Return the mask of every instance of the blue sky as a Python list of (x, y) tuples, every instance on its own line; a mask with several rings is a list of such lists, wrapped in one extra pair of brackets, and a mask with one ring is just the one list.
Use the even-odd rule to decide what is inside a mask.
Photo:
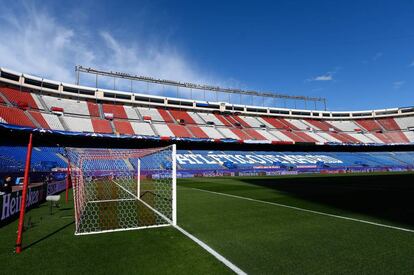
[(262, 91), (273, 91), (285, 94), (327, 97), (329, 110), (360, 110), (414, 105), (414, 1), (210, 1), (19, 1), (4, 0), (0, 12), (0, 66), (66, 82), (74, 82), (74, 66), (78, 64), (94, 67), (162, 78)]

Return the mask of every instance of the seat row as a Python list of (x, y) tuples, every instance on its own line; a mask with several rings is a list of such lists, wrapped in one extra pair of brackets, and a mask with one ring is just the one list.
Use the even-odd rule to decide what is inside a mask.
[(22, 91), (11, 87), (0, 86), (0, 122), (15, 125), (64, 131), (85, 132), (108, 134), (134, 135), (168, 137), (221, 139), (250, 140), (273, 142), (292, 143), (304, 142), (321, 144), (326, 143), (409, 143), (414, 142), (414, 132), (409, 130), (414, 129), (414, 117), (390, 117), (374, 119), (332, 120), (301, 119), (264, 116), (248, 116), (240, 114), (227, 114), (171, 109), (143, 107), (136, 107), (107, 103), (101, 103), (57, 97)]

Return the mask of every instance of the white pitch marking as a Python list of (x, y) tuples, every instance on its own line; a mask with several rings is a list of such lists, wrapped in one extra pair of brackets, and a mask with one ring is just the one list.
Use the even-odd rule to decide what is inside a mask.
[(414, 230), (405, 228), (388, 225), (364, 220), (331, 214), (317, 211), (293, 206), (286, 205), (278, 203), (264, 201), (251, 198), (234, 195), (207, 190), (195, 188), (190, 188), (190, 189), (209, 193), (224, 196), (255, 202), (277, 206), (305, 212), (321, 215), (330, 217), (358, 222), (377, 226), (387, 228), (403, 231), (407, 232), (414, 233)]
[(242, 275), (248, 275), (238, 267), (216, 251), (205, 243), (196, 237), (179, 226), (174, 224), (169, 218), (164, 215), (144, 201), (139, 198), (134, 194), (117, 183), (116, 181), (112, 180), (114, 183), (127, 192), (133, 196), (142, 203), (153, 211), (160, 216), (175, 228), (200, 246), (209, 253), (237, 274)]

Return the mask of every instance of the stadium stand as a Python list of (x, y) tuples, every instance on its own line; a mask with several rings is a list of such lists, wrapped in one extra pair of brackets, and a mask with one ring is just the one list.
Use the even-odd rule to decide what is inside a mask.
[[(310, 111), (302, 115), (293, 115), (294, 110), (283, 110), (284, 114), (279, 114), (277, 109), (268, 108), (267, 112), (256, 113), (251, 111), (247, 112), (247, 106), (240, 106), (236, 112), (225, 109), (209, 109), (209, 103), (194, 102), (192, 106), (187, 105), (184, 109), (168, 104), (169, 98), (165, 98), (164, 104), (152, 103), (149, 95), (139, 95), (139, 99), (147, 96), (148, 100), (140, 102), (136, 97), (124, 92), (111, 91), (112, 96), (108, 99), (102, 91), (90, 89), (86, 94), (80, 93), (81, 88), (76, 89), (76, 97), (62, 84), (46, 85), (40, 88), (25, 84), (25, 79), (30, 76), (21, 74), (12, 79), (0, 75), (0, 122), (6, 125), (74, 132), (82, 132), (112, 135), (116, 134), (164, 137), (186, 139), (210, 139), (216, 142), (224, 139), (236, 142), (288, 143), (373, 145), (392, 144), (408, 144), (414, 142), (414, 108), (407, 108), (353, 112), (334, 112), (320, 111), (315, 115)], [(46, 87), (57, 86), (56, 90)], [(120, 99), (115, 95), (120, 94)]]
[(143, 122), (131, 122), (131, 124), (135, 134), (138, 135), (151, 136), (155, 136), (155, 135), (154, 131), (149, 123)]
[(133, 135), (134, 133), (134, 131), (129, 121), (117, 120), (113, 120), (116, 131), (117, 132), (121, 134)]
[(114, 118), (128, 119), (128, 117), (125, 111), (124, 106), (112, 104), (107, 103), (103, 103), (102, 106), (103, 112), (106, 114), (112, 114)]
[(18, 89), (4, 86), (5, 85), (1, 85), (0, 88), (0, 92), (9, 102), (10, 103), (15, 106), (25, 107), (33, 109), (43, 109), (42, 105), (39, 103), (37, 97), (26, 91), (22, 91)]
[(4, 121), (9, 124), (22, 126), (26, 126), (34, 128), (36, 127), (32, 121), (28, 118), (23, 110), (14, 107), (0, 106), (0, 116), (2, 121)]
[(110, 124), (108, 120), (106, 120), (95, 118), (91, 118), (93, 129), (94, 132), (97, 133), (111, 133), (113, 132)]
[[(401, 170), (414, 169), (414, 152), (301, 152), (297, 152), (229, 151), (183, 150), (177, 150), (177, 166), (180, 171), (193, 170), (220, 170), (224, 171), (249, 170), (267, 171), (292, 170), (309, 172), (310, 171), (332, 170), (333, 171), (353, 169), (357, 171), (371, 171), (372, 169), (393, 170)], [(49, 171), (53, 168), (66, 168), (67, 164), (64, 149), (59, 147), (34, 147), (32, 155), (32, 171)], [(26, 147), (22, 147), (0, 146), (0, 171), (5, 171), (10, 172), (14, 171), (18, 172), (23, 170), (26, 156)], [(90, 169), (101, 169), (105, 170), (105, 167), (113, 167), (113, 160), (101, 161), (95, 161), (91, 160), (84, 164)], [(137, 159), (130, 159), (129, 163), (119, 160), (119, 167), (126, 167), (132, 164), (135, 168), (137, 164)], [(151, 161), (146, 161), (147, 165), (151, 165)]]

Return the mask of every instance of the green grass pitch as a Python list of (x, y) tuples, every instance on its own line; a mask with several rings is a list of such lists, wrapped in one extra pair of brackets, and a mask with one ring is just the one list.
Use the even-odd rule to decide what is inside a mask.
[[(272, 273), (293, 274), (315, 273), (338, 274), (369, 274), (414, 273), (414, 232), (355, 221), (360, 220), (407, 229), (414, 230), (414, 174), (406, 173), (393, 174), (259, 177), (205, 178), (178, 179), (178, 225), (203, 241), (248, 274), (268, 274)], [(82, 236), (74, 236), (73, 204), (63, 204), (50, 215), (47, 203), (28, 212), (26, 222), (32, 223), (23, 236), (23, 251), (19, 256), (13, 253), (16, 235), (17, 221), (0, 228), (0, 256), (2, 260), (1, 274), (25, 273), (40, 274), (82, 273), (87, 274), (166, 274), (229, 274), (230, 270), (196, 244), (172, 227), (167, 227)], [(357, 220), (348, 220), (339, 217), (353, 218)], [(313, 210), (317, 212), (302, 211), (301, 209)], [(242, 199), (234, 196), (249, 198), (254, 200)], [(319, 213), (336, 215), (328, 216)], [(281, 205), (296, 207), (288, 208)]]

